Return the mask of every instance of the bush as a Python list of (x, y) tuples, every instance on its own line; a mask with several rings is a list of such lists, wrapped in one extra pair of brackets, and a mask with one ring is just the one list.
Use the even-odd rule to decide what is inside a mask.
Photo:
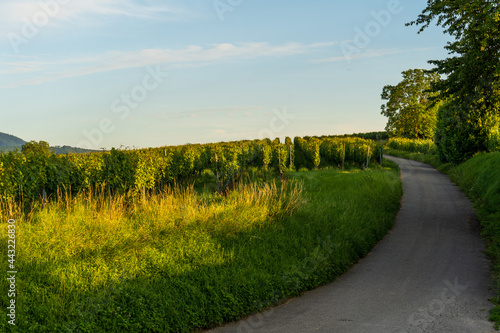
[(428, 139), (418, 139), (396, 138), (391, 138), (386, 144), (388, 148), (398, 150), (414, 153), (435, 154), (437, 150), (436, 146), (432, 140)]
[(439, 110), (435, 137), (435, 141), (438, 148), (438, 154), (442, 162), (450, 162), (454, 164), (459, 164), (467, 160), (479, 152), (484, 152), (491, 151), (490, 142), (493, 129), (498, 127), (497, 116), (483, 106), (465, 106), (455, 101), (451, 101), (442, 105)]

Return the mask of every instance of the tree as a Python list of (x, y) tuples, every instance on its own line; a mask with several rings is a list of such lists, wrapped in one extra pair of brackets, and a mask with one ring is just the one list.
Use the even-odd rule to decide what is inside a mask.
[(388, 85), (383, 88), (382, 97), (383, 100), (389, 100), (381, 108), (381, 113), (389, 119), (385, 130), (391, 133), (398, 136), (417, 139), (426, 138), (433, 138), (439, 102), (433, 101), (432, 98), (438, 96), (438, 93), (429, 91), (432, 84), (440, 80), (440, 76), (435, 73), (430, 73), (421, 69), (413, 69), (402, 72), (403, 79), (398, 85), (394, 86)]
[[(439, 126), (443, 126), (451, 121), (455, 127), (465, 129), (461, 135), (455, 134), (452, 139), (448, 135), (446, 140), (441, 140), (441, 136), (448, 132), (451, 128), (440, 128), (438, 141), (441, 145), (445, 144), (464, 148), (458, 151), (465, 155), (461, 159), (457, 156), (453, 159), (456, 163), (477, 152), (486, 150), (494, 132), (498, 130), (500, 111), (500, 16), (499, 1), (483, 0), (428, 0), (428, 6), (417, 19), (406, 25), (421, 25), (419, 33), (423, 31), (433, 22), (444, 28), (444, 32), (455, 38), (445, 46), (451, 56), (443, 60), (433, 60), (428, 62), (436, 66), (432, 72), (444, 75), (445, 79), (433, 84), (433, 90), (440, 93), (442, 98), (448, 100), (446, 107), (442, 109)], [(441, 151), (446, 151), (447, 147), (441, 147)], [(460, 153), (456, 150), (455, 155)], [(445, 120), (450, 117), (454, 119)], [(470, 142), (460, 142), (466, 140)]]
[(48, 143), (44, 141), (41, 141), (37, 143), (36, 141), (32, 141), (28, 142), (23, 145), (21, 150), (24, 155), (29, 155), (34, 154), (32, 155), (48, 156), (52, 154), (52, 152)]

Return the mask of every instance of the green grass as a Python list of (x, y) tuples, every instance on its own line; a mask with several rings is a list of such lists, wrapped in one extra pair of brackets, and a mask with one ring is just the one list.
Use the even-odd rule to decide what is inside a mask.
[(415, 153), (433, 154), (437, 154), (437, 148), (433, 141), (429, 139), (410, 139), (397, 137), (393, 137), (386, 142), (386, 146), (391, 149), (399, 150), (404, 151)]
[[(290, 182), (241, 186), (226, 196), (199, 194), (192, 188), (170, 190), (163, 194), (150, 196), (146, 201), (128, 202), (122, 197), (114, 197), (111, 210), (106, 196), (84, 195), (52, 202), (43, 210), (37, 209), (25, 216), (14, 211), (17, 221), (17, 280), (16, 327), (9, 325), (6, 320), (7, 294), (1, 294), (0, 315), (0, 330), (7, 332), (190, 332), (198, 328), (207, 328), (238, 319), (333, 280), (370, 251), (392, 226), (402, 192), (398, 172), (393, 163), (390, 168), (344, 172), (332, 170), (292, 173)], [(5, 213), (8, 208), (2, 207), (2, 236), (0, 245), (5, 264), (7, 246)], [(1, 290), (6, 290), (7, 284), (3, 278)]]
[(429, 164), (433, 166), (441, 172), (446, 173), (455, 166), (450, 163), (442, 163), (437, 155), (433, 154), (429, 154), (414, 152), (410, 152), (402, 150), (388, 149), (384, 149), (384, 154), (390, 155), (394, 156), (413, 160)]

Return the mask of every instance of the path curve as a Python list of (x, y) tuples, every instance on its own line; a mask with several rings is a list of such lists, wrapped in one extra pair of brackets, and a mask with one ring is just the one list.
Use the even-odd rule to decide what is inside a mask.
[(336, 333), (359, 332), (380, 333), (447, 332), (453, 333), (464, 332), (479, 333), (494, 332), (492, 323), (487, 320), (492, 305), (488, 300), (492, 297), (490, 265), (483, 252), (484, 246), (478, 234), (479, 226), (470, 202), (447, 177), (429, 165), (396, 157), (386, 157), (400, 165), (404, 192), (402, 204), (393, 229), (372, 251), (369, 255), (332, 283), (316, 289), (267, 311), (210, 331), (212, 333), (264, 333), (275, 332), (292, 333), (315, 332)]

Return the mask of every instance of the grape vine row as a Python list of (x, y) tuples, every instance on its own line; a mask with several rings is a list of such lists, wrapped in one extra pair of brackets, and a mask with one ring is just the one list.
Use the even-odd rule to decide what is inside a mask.
[(102, 188), (112, 193), (142, 193), (147, 190), (160, 190), (166, 185), (195, 179), (208, 169), (216, 176), (221, 191), (233, 185), (238, 175), (245, 170), (252, 167), (273, 171), (283, 176), (286, 171), (305, 168), (312, 169), (328, 166), (340, 167), (351, 165), (362, 167), (377, 160), (380, 152), (379, 147), (374, 141), (357, 138), (341, 138), (333, 137), (308, 137), (291, 139), (287, 137), (283, 144), (278, 138), (272, 141), (268, 139), (248, 141), (226, 142), (210, 144), (194, 144), (135, 150), (117, 150), (95, 153), (59, 155), (51, 154), (12, 152), (0, 154), (0, 199), (31, 202), (40, 198), (42, 192), (50, 195), (62, 190), (74, 193)]

